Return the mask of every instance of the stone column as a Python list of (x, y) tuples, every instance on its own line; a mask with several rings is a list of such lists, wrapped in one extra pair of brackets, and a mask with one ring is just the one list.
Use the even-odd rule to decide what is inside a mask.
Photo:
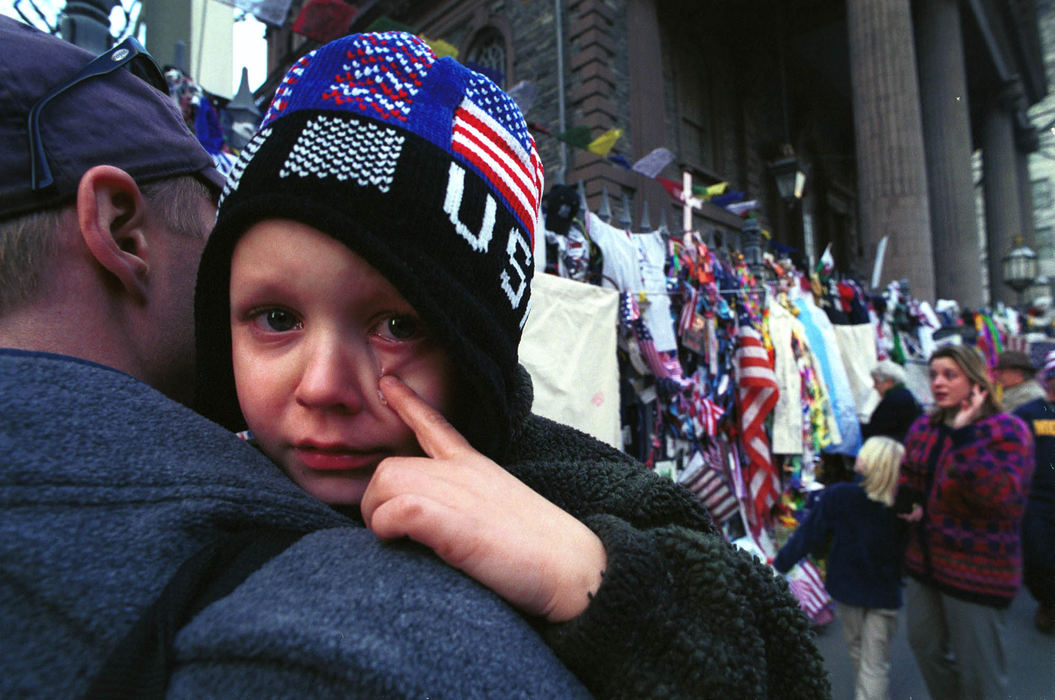
[(914, 297), (932, 301), (936, 298), (918, 77), (909, 0), (846, 0), (856, 142), (860, 233), (867, 258), (860, 261), (863, 269), (871, 269), (878, 243), (885, 236), (889, 237), (881, 284), (907, 277)]
[(984, 200), (990, 300), (1013, 304), (1017, 303), (1017, 294), (1003, 282), (1002, 259), (1013, 247), (1014, 238), (1023, 232), (1013, 115), (1017, 95), (1022, 89), (1018, 81), (1013, 81), (986, 105), (982, 128)]
[(1037, 150), (1039, 140), (1035, 128), (1031, 128), (1027, 131), (1016, 131), (1016, 168), (1018, 177), (1021, 226), (1023, 242), (1036, 251), (1034, 212), (1033, 207), (1032, 184), (1030, 172), (1030, 154)]
[(983, 300), (983, 291), (978, 282), (983, 273), (978, 237), (971, 159), (972, 149), (969, 108), (959, 6), (958, 0), (918, 0), (915, 6), (915, 45), (918, 50), (920, 93), (933, 252), (935, 258), (934, 273), (937, 298), (953, 299), (970, 308), (978, 308)]

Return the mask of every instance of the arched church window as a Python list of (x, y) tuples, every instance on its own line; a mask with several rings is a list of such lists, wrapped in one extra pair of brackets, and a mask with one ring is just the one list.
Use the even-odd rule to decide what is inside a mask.
[(501, 33), (493, 28), (489, 27), (481, 30), (473, 41), (466, 57), (466, 65), (472, 69), (487, 76), (500, 87), (505, 87), (507, 50), (505, 39)]

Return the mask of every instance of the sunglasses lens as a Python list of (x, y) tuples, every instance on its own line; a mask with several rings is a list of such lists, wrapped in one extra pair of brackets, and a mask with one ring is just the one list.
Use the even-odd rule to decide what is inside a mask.
[(148, 84), (165, 93), (169, 93), (169, 85), (163, 74), (154, 61), (146, 54), (139, 54), (128, 65), (129, 70), (136, 76)]

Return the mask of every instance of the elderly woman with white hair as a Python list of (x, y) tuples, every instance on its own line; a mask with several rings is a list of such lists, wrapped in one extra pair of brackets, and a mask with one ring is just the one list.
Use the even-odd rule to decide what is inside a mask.
[(887, 436), (903, 443), (907, 433), (912, 424), (922, 413), (922, 408), (918, 401), (905, 384), (907, 378), (904, 368), (890, 360), (880, 360), (870, 372), (875, 388), (881, 399), (871, 415), (869, 421), (861, 426), (863, 441), (873, 436)]

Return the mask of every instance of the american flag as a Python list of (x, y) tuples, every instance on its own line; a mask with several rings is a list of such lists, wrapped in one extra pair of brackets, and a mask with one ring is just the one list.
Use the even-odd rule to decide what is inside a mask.
[(820, 573), (815, 564), (807, 560), (802, 560), (787, 574), (787, 581), (791, 592), (813, 623), (817, 625), (827, 624), (834, 618), (831, 609), (832, 600), (823, 583)]
[(721, 469), (722, 457), (718, 450), (715, 448), (709, 451), (711, 461), (706, 461), (700, 452), (695, 453), (680, 476), (679, 481), (695, 494), (707, 509), (712, 518), (718, 523), (723, 524), (736, 515), (738, 511), (737, 499), (724, 474)]
[(630, 327), (633, 332), (642, 355), (654, 375), (658, 378), (670, 378), (674, 376), (671, 371), (667, 354), (658, 352), (655, 346), (653, 337), (647, 327), (633, 294), (627, 291), (621, 298), (620, 311), (623, 323)]
[[(514, 101), (487, 80), (482, 78), (470, 81), (465, 97), (454, 113), (452, 136), (452, 150), (463, 157), (477, 169), (505, 199), (516, 213), (533, 244), (541, 194), (543, 170), (531, 137), (519, 109)], [(489, 113), (480, 108), (479, 104), (487, 105)]]
[(758, 332), (745, 324), (740, 330), (736, 362), (738, 373), (739, 403), (742, 440), (748, 461), (747, 482), (751, 502), (749, 512), (752, 529), (758, 533), (769, 517), (770, 509), (780, 495), (779, 477), (772, 462), (768, 440), (765, 431), (764, 421), (778, 401), (779, 391), (772, 363)]
[(709, 398), (704, 398), (699, 404), (698, 422), (703, 434), (713, 437), (717, 436), (718, 428), (718, 424), (725, 412), (723, 408)]

